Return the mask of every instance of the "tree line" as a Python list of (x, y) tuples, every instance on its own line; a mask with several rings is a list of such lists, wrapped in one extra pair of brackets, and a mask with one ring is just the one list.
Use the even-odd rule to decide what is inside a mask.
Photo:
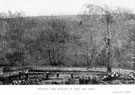
[[(84, 13), (74, 16), (59, 16), (27, 17), (23, 16), (20, 12), (14, 13), (9, 11), (8, 13), (1, 13), (0, 16), (0, 66), (18, 66), (37, 65), (66, 66), (85, 66), (89, 67), (102, 66), (112, 67), (125, 68), (134, 68), (135, 66), (135, 27), (134, 29), (135, 23), (135, 15), (132, 11), (128, 10), (120, 9), (112, 9), (108, 7), (104, 7), (95, 5), (87, 5)], [(108, 48), (108, 39), (110, 39), (109, 46), (109, 51)], [(108, 53), (110, 57), (108, 62)]]

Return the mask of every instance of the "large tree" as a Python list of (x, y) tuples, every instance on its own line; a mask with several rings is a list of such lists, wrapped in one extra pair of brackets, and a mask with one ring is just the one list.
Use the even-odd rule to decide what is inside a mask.
[[(117, 50), (122, 51), (124, 45), (127, 40), (128, 36), (128, 34), (127, 29), (128, 31), (127, 24), (128, 21), (127, 16), (129, 16), (125, 14), (127, 14), (127, 11), (120, 9), (112, 9), (107, 6), (89, 5), (88, 6), (87, 4), (86, 9), (82, 15), (80, 16), (85, 20), (82, 23), (86, 24), (89, 28), (89, 33), (92, 35), (92, 30), (94, 30), (94, 34), (95, 32), (96, 36), (90, 36), (88, 37), (93, 38), (95, 37), (96, 41), (96, 45), (98, 46), (98, 51), (95, 55), (93, 59), (94, 65), (96, 61), (96, 60), (100, 60), (101, 63), (101, 59), (99, 57), (106, 59), (103, 61), (106, 65), (108, 73), (109, 72), (111, 72), (111, 69), (114, 64), (113, 60), (114, 61), (115, 60), (114, 57), (116, 58), (114, 54), (116, 49)], [(105, 53), (106, 58), (101, 56), (105, 55), (101, 53)], [(86, 23), (87, 21), (87, 25)], [(89, 46), (90, 48), (90, 45)], [(106, 52), (103, 52), (104, 51)]]
[(68, 48), (68, 44), (70, 40), (70, 29), (69, 25), (70, 26), (67, 22), (67, 21), (59, 19), (53, 19), (49, 21), (47, 21), (42, 25), (40, 30), (39, 32), (39, 36), (37, 40), (36, 41), (36, 42), (38, 45), (37, 49), (41, 54), (46, 55), (46, 56), (48, 60), (51, 65), (58, 65), (63, 64), (63, 60), (65, 56), (65, 53)]

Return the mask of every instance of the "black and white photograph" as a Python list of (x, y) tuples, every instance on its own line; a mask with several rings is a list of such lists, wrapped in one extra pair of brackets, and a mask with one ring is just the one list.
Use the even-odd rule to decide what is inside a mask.
[[(135, 0), (0, 0), (0, 82), (1, 88), (6, 85), (7, 86), (15, 85), (26, 86), (39, 86), (41, 85), (46, 87), (52, 85), (56, 86), (58, 87), (62, 85), (69, 86), (101, 86), (116, 85), (114, 86), (132, 85), (132, 87), (135, 83)], [(129, 95), (130, 92), (126, 91), (126, 95)]]

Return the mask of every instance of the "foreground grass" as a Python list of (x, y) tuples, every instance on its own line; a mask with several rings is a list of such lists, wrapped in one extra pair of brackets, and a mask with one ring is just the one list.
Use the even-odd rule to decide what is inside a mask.
[[(49, 66), (45, 67), (41, 67), (37, 66), (39, 67), (32, 67), (33, 70), (37, 70), (48, 71), (61, 71), (65, 72), (63, 71), (68, 72), (91, 72), (93, 71), (96, 72), (94, 71), (99, 72), (105, 72), (108, 70), (104, 67), (95, 67), (91, 68), (83, 67), (53, 67)], [(128, 69), (122, 69), (116, 68), (112, 68), (113, 73), (114, 72), (118, 72), (122, 74), (129, 74), (130, 72), (134, 72), (134, 70)]]
[[(23, 84), (27, 85), (36, 84), (42, 84), (40, 85), (47, 84), (134, 84), (134, 81), (130, 78), (129, 73), (132, 72), (133, 72), (133, 70), (123, 69), (112, 68), (112, 71), (117, 72), (118, 72), (122, 75), (120, 77), (112, 81), (102, 81), (102, 79), (106, 74), (107, 76), (106, 68), (95, 67), (91, 68), (83, 67), (54, 67), (48, 66), (44, 67), (38, 66), (32, 66), (34, 67), (21, 68), (17, 67), (11, 68), (14, 70), (11, 72), (5, 73), (4, 73), (7, 77), (8, 73), (10, 76), (11, 74), (12, 73), (16, 72), (16, 76), (12, 76), (15, 78), (11, 78), (12, 80), (13, 81), (6, 83), (8, 84), (23, 85)], [(25, 79), (25, 75), (22, 75), (20, 80), (18, 77), (19, 77), (18, 74), (20, 70), (24, 70), (22, 69), (29, 69), (29, 76), (27, 80)], [(46, 72), (49, 71), (50, 71), (49, 77), (47, 80), (46, 76)], [(57, 79), (56, 75), (56, 71), (59, 72), (59, 79)], [(74, 78), (71, 78), (71, 72), (73, 72), (74, 76)], [(8, 80), (8, 77), (7, 78)]]

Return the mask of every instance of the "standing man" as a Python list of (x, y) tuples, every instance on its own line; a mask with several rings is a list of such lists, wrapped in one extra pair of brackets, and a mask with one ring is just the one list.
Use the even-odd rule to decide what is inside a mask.
[(74, 77), (73, 72), (71, 72), (71, 77), (73, 80)]
[(59, 76), (59, 73), (58, 72), (56, 74), (58, 80)]

